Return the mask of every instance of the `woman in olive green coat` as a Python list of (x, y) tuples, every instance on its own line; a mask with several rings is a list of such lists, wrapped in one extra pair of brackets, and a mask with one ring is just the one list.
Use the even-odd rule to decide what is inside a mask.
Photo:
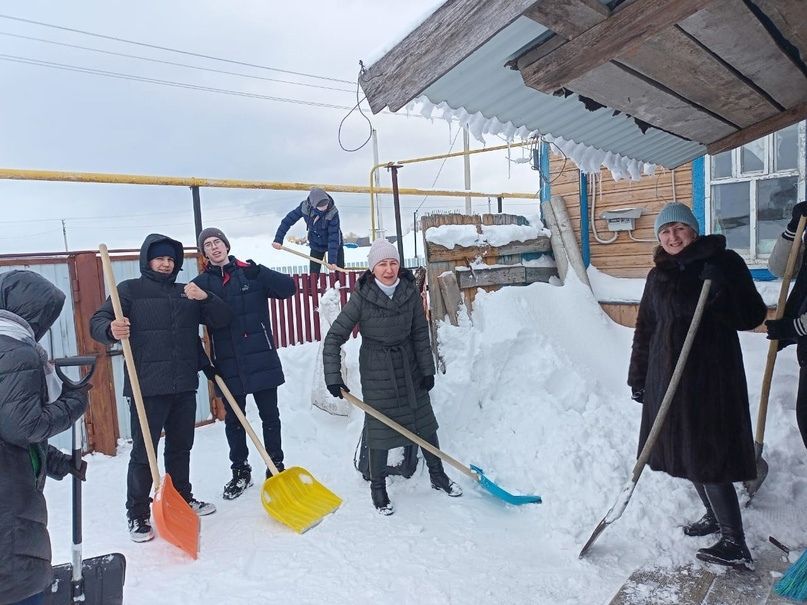
[[(367, 404), (437, 447), (437, 424), (428, 393), (434, 385), (435, 370), (429, 342), (429, 329), (423, 312), (421, 299), (411, 271), (401, 268), (398, 250), (384, 238), (373, 241), (368, 258), (369, 270), (361, 276), (353, 293), (325, 337), (323, 354), (325, 381), (331, 394), (341, 398), (341, 390), (348, 390), (342, 379), (340, 349), (358, 323), (362, 340), (359, 356), (359, 364), (363, 396)], [(372, 417), (365, 415), (365, 434), (368, 447), (371, 494), (374, 505), (380, 513), (388, 515), (394, 512), (387, 493), (385, 474), (388, 450), (410, 444), (406, 438)], [(433, 488), (444, 491), (451, 496), (461, 496), (462, 490), (446, 476), (440, 458), (423, 450)]]

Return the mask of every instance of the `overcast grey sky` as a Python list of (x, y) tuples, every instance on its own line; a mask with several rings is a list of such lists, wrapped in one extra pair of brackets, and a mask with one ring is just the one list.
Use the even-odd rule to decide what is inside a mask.
[[(326, 104), (349, 108), (355, 104), (358, 59), (373, 59), (437, 1), (354, 0), (293, 2), (184, 0), (160, 1), (87, 0), (73, 2), (6, 0), (0, 7), (0, 168), (99, 172), (366, 185), (373, 162), (371, 145), (351, 154), (340, 149), (337, 128), (349, 110), (311, 105)], [(192, 244), (191, 192), (185, 187), (146, 187), (0, 180), (3, 215), (0, 219), (0, 253), (60, 250), (64, 246), (60, 219), (65, 218), (70, 249), (92, 248), (102, 241), (114, 248), (138, 246), (146, 234), (157, 230)], [(216, 224), (232, 237), (266, 234), (271, 239), (281, 217), (303, 198), (305, 193), (202, 189), (204, 225)], [(379, 135), (380, 160), (389, 161), (443, 153), (462, 150), (456, 124), (395, 115), (372, 115), (366, 111)], [(509, 164), (503, 151), (473, 157), (472, 189), (487, 191), (536, 191), (539, 178), (526, 164)], [(407, 166), (400, 172), (401, 187), (444, 188), (464, 188), (461, 159)], [(346, 231), (366, 234), (369, 228), (368, 195), (334, 194)], [(18, 20), (25, 19), (77, 30), (320, 77), (310, 77), (184, 55)], [(349, 149), (360, 145), (369, 134), (367, 121), (355, 110), (342, 125), (342, 144)], [(462, 207), (463, 200), (404, 197), (403, 216), (411, 224), (412, 211), (422, 203), (421, 211)], [(132, 76), (169, 82), (301, 101), (285, 102), (131, 80)], [(255, 76), (250, 78), (110, 54), (117, 53)], [(510, 204), (512, 210), (533, 214), (535, 208), (521, 201)], [(390, 210), (383, 218), (389, 234), (394, 231)], [(103, 70), (119, 77), (102, 76), (75, 70)], [(479, 211), (487, 208), (485, 200), (476, 202)], [(488, 147), (503, 143), (490, 137)]]

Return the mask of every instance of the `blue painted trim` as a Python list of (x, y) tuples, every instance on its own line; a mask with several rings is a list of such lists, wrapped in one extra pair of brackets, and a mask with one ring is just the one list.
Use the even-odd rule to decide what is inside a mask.
[(580, 221), (581, 245), (581, 251), (584, 267), (588, 268), (590, 264), (590, 238), (589, 219), (588, 196), (587, 178), (585, 173), (579, 171), (579, 190), (580, 210), (581, 214)]
[(775, 276), (767, 269), (761, 268), (763, 269), (752, 269), (750, 270), (752, 277), (754, 281), (774, 281), (780, 279)]
[(539, 166), (540, 184), (540, 201), (543, 202), (551, 200), (551, 183), (549, 149), (549, 144), (543, 141), (540, 146)]
[(692, 165), (692, 209), (695, 216), (698, 221), (701, 233), (705, 235), (705, 189), (706, 185), (705, 178), (705, 156), (701, 156), (693, 160)]

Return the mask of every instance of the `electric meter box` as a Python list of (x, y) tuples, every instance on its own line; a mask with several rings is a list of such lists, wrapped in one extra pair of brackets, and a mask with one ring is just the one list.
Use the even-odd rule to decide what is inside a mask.
[(635, 228), (635, 220), (642, 215), (642, 208), (624, 208), (603, 212), (600, 217), (607, 221), (608, 231), (633, 231)]

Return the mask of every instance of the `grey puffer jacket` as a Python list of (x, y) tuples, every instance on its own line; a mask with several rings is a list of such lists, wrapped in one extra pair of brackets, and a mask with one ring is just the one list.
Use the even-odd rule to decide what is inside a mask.
[[(433, 412), (428, 392), (422, 385), (423, 377), (436, 374), (429, 342), (429, 330), (422, 307), (422, 299), (416, 287), (413, 274), (408, 269), (400, 269), (400, 280), (392, 299), (382, 292), (370, 270), (361, 276), (353, 293), (325, 337), (323, 353), (325, 380), (328, 385), (342, 383), (340, 348), (348, 339), (354, 327), (358, 324), (362, 340), (359, 357), (362, 391), (366, 403), (393, 420), (426, 439), (437, 431), (438, 425)], [(368, 447), (376, 449), (388, 449), (408, 445), (409, 441), (390, 428), (369, 416), (365, 416), (365, 424)]]
[[(43, 492), (46, 475), (60, 480), (68, 473), (69, 457), (47, 444), (47, 439), (67, 429), (79, 418), (86, 408), (86, 394), (66, 391), (56, 400), (49, 403), (42, 361), (33, 342), (25, 342), (4, 334), (0, 336), (0, 604), (13, 603), (44, 590), (51, 581), (51, 550), (47, 526), (47, 509)], [(37, 341), (44, 335), (59, 315), (65, 300), (64, 294), (44, 278), (30, 271), (12, 271), (0, 275), (0, 308), (15, 314), (27, 322)]]

